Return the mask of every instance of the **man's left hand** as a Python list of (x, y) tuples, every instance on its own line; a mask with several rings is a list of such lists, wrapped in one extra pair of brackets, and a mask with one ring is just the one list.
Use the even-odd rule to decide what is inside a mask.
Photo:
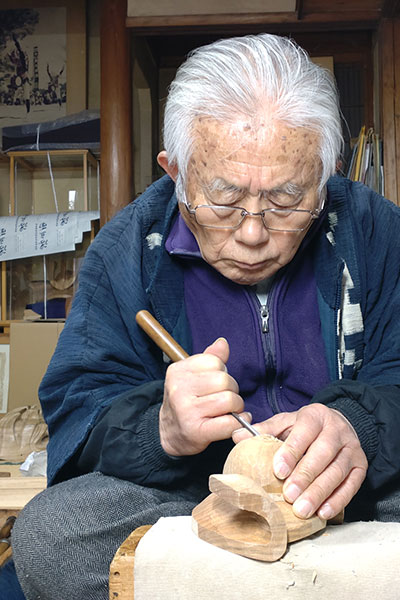
[[(256, 425), (256, 429), (261, 432), (272, 435), (286, 441), (276, 453), (273, 465), (276, 476), (285, 480), (283, 491), (286, 500), (293, 504), (293, 513), (302, 518), (307, 518), (316, 513), (323, 519), (333, 518), (349, 503), (360, 487), (365, 477), (368, 466), (367, 460), (355, 431), (349, 422), (340, 412), (316, 403), (304, 407), (293, 413), (280, 413), (265, 421)], [(232, 436), (235, 443), (248, 436), (247, 430), (237, 430)]]

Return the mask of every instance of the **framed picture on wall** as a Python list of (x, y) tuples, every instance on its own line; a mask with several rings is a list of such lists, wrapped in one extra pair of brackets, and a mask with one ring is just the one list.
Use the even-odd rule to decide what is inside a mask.
[(85, 4), (74, 0), (62, 0), (56, 1), (42, 0), (38, 3), (32, 0), (13, 0), (2, 3), (0, 13), (0, 127), (55, 120), (60, 117), (86, 109), (86, 23)]

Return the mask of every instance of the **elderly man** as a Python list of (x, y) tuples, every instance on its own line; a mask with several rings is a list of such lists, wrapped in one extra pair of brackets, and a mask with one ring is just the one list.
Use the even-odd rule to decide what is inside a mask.
[[(336, 89), (329, 74), (314, 64), (292, 41), (269, 34), (220, 41), (195, 51), (180, 68), (170, 90), (165, 113), (165, 149), (157, 159), (167, 174), (103, 228), (87, 253), (73, 307), (39, 393), (49, 429), (49, 489), (32, 501), (16, 521), (13, 540), (16, 569), (27, 599), (107, 598), (108, 564), (121, 541), (138, 525), (155, 522), (160, 516), (186, 514), (207, 494), (208, 474), (220, 472), (231, 445), (249, 434), (230, 413), (237, 412), (259, 430), (286, 440), (273, 462), (277, 476), (285, 480), (284, 494), (298, 516), (332, 517), (349, 504), (348, 518), (400, 519), (396, 493), (400, 470), (400, 358), (399, 209), (365, 187), (335, 175), (342, 142)], [(147, 307), (191, 356), (170, 366), (162, 353), (135, 324), (135, 313)]]

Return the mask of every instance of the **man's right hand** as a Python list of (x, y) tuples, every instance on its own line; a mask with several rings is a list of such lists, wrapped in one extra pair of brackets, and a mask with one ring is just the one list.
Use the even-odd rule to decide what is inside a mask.
[(160, 410), (159, 425), (161, 443), (165, 452), (172, 456), (180, 456), (197, 454), (204, 450), (211, 442), (230, 438), (233, 432), (240, 427), (236, 419), (229, 413), (233, 412), (242, 413), (243, 418), (250, 420), (248, 413), (243, 413), (244, 403), (240, 396), (237, 381), (227, 373), (226, 364), (229, 357), (229, 344), (224, 338), (219, 338), (203, 352), (172, 364), (167, 369), (165, 381), (163, 402)]

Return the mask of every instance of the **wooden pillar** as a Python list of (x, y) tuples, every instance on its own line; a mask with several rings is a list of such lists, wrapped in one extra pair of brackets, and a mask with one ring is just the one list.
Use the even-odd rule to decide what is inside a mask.
[(130, 51), (130, 32), (125, 26), (127, 10), (127, 0), (103, 0), (101, 12), (101, 100), (100, 105), (101, 127), (101, 171), (100, 184), (101, 200), (100, 204), (101, 220), (101, 225), (105, 224), (114, 214), (132, 200), (133, 180), (132, 155), (132, 88), (131, 83), (132, 75)]
[(388, 19), (382, 19), (378, 33), (380, 61), (380, 88), (381, 96), (380, 100), (381, 114), (381, 132), (383, 139), (385, 196), (400, 206), (400, 19)]

